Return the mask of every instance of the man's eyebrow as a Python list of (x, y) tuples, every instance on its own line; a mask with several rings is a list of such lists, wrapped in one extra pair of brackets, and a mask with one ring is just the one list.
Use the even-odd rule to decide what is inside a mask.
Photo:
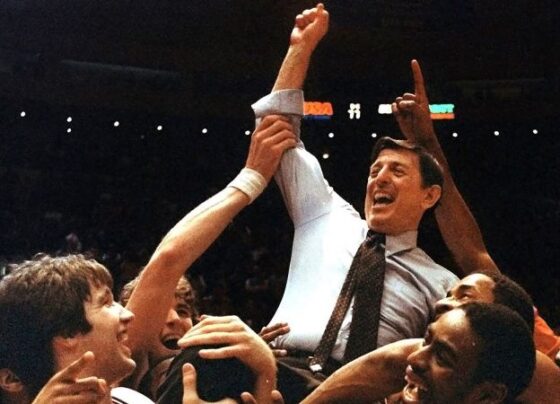
[(405, 162), (397, 161), (392, 161), (394, 162), (390, 162), (390, 165), (397, 168), (409, 168), (412, 166)]
[(382, 165), (387, 164), (392, 167), (399, 167), (408, 168), (412, 166), (406, 162), (400, 161), (391, 160), (384, 162), (377, 160), (371, 164), (370, 169), (375, 168)]
[(457, 362), (457, 353), (453, 346), (451, 345), (447, 342), (443, 340), (437, 338), (432, 341), (432, 345), (437, 349), (443, 351), (448, 355), (450, 356), (453, 362)]
[(105, 287), (102, 293), (98, 295), (98, 299), (97, 299), (99, 303), (103, 303), (107, 300), (113, 300), (113, 295), (111, 291), (108, 287)]
[(457, 287), (458, 291), (462, 291), (463, 292), (469, 290), (474, 289), (476, 288), (472, 285), (468, 284), (462, 284)]
[(445, 354), (448, 354), (453, 362), (457, 362), (457, 352), (451, 344), (446, 341), (439, 338), (433, 334), (434, 322), (427, 327), (426, 333), (424, 339), (437, 350), (444, 351)]

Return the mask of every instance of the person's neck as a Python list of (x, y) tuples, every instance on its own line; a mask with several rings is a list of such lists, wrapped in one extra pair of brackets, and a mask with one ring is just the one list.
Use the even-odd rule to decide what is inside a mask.
[(395, 230), (384, 232), (377, 232), (386, 236), (397, 237), (409, 232), (414, 231), (418, 232), (418, 227), (412, 227), (408, 229), (403, 229)]

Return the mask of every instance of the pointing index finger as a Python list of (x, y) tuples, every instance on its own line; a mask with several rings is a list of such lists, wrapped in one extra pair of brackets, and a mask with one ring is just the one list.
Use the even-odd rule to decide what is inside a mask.
[(94, 361), (94, 356), (93, 352), (89, 351), (82, 355), (82, 356), (60, 372), (59, 374), (59, 378), (64, 380), (71, 379), (75, 379), (82, 370), (89, 364)]
[(413, 75), (414, 83), (415, 93), (421, 103), (427, 99), (427, 95), (426, 93), (423, 75), (419, 64), (417, 60), (413, 59), (411, 62), (411, 66)]

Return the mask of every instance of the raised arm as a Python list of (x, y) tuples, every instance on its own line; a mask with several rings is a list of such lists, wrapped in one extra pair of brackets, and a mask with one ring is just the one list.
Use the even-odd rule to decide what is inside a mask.
[[(262, 98), (253, 105), (257, 122), (268, 114), (281, 114), (286, 116), (293, 125), (295, 134), (299, 138), (301, 120), (304, 110), (303, 93), (301, 89), (305, 79), (312, 54), (320, 41), (328, 30), (329, 15), (321, 3), (317, 7), (304, 11), (295, 18), (295, 24), (290, 36), (290, 45), (279, 71), (272, 93)], [(310, 221), (329, 212), (333, 198), (333, 192), (326, 182), (319, 163), (315, 157), (306, 151), (301, 140), (297, 148), (286, 153), (283, 158), (275, 178), (281, 191), (288, 211), (296, 228), (302, 224)]]
[(464, 275), (476, 271), (484, 270), (494, 272), (500, 271), (486, 249), (480, 229), (473, 215), (454, 182), (447, 160), (435, 133), (434, 127), (430, 116), (429, 103), (420, 66), (415, 59), (411, 64), (414, 80), (415, 94), (406, 93), (396, 99), (392, 106), (392, 110), (402, 132), (408, 139), (425, 147), (440, 163), (444, 171), (444, 183), (442, 196), (435, 212), (436, 219), (444, 240)]
[(407, 365), (407, 357), (422, 344), (422, 339), (405, 339), (385, 346), (358, 358), (342, 367), (330, 376), (310, 395), (301, 404), (368, 402), (375, 402), (401, 390), (405, 384), (404, 378)]
[(290, 45), (283, 63), (280, 69), (272, 91), (276, 91), (288, 89), (301, 89), (305, 80), (311, 56), (320, 41), (328, 31), (329, 15), (325, 9), (323, 4), (319, 3), (315, 8), (309, 9), (296, 16), (295, 24), (290, 37)]
[(146, 352), (152, 344), (159, 343), (158, 335), (165, 322), (167, 312), (174, 302), (174, 292), (180, 277), (191, 265), (214, 241), (237, 214), (262, 192), (276, 170), (282, 154), (287, 149), (295, 146), (296, 142), (291, 126), (284, 117), (269, 116), (262, 121), (253, 134), (245, 167), (234, 181), (221, 191), (195, 208), (182, 219), (167, 233), (154, 252), (128, 302), (127, 308), (135, 313), (135, 320), (129, 328), (129, 345), (135, 354)]

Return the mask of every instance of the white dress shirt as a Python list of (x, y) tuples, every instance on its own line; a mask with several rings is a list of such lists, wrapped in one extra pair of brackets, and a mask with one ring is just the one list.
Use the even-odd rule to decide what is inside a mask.
[[(300, 139), (297, 147), (284, 153), (276, 178), (295, 229), (291, 260), (286, 288), (280, 304), (270, 323), (287, 322), (291, 330), (288, 334), (278, 337), (275, 343), (277, 347), (313, 352), (318, 345), (332, 312), (355, 253), (366, 236), (368, 226), (355, 209), (332, 189), (325, 180), (318, 160), (306, 150)], [(435, 263), (425, 252), (416, 246), (417, 231), (409, 231), (396, 236), (386, 236), (386, 268), (378, 340), (379, 346), (407, 338), (422, 337), (434, 313), (435, 302), (445, 296), (448, 289), (459, 280), (453, 273)], [(282, 90), (266, 96), (253, 105), (257, 120), (269, 114), (281, 114), (289, 116), (298, 136), (303, 112), (303, 93), (299, 90)], [(349, 333), (352, 311), (351, 307), (344, 319), (331, 356), (338, 361), (342, 360)]]

